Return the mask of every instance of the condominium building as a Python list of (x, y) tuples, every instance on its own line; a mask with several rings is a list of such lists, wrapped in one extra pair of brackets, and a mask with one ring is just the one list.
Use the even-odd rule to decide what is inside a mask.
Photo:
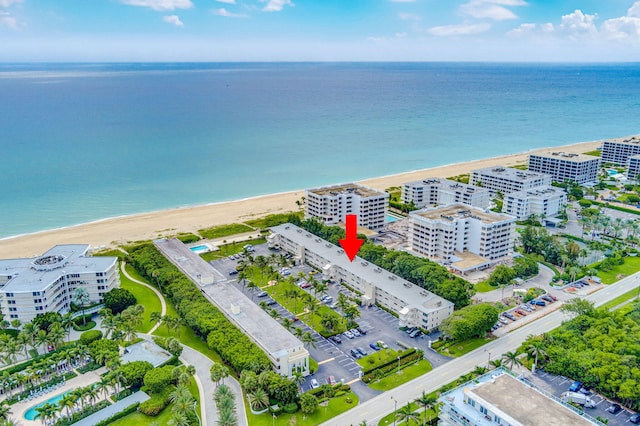
[(438, 426), (457, 426), (464, 425), (487, 426), (592, 426), (605, 426), (601, 422), (545, 391), (534, 386), (531, 382), (517, 377), (503, 366), (440, 395), (438, 401), (441, 405)]
[(356, 256), (351, 263), (342, 249), (292, 224), (284, 224), (272, 228), (267, 242), (271, 248), (282, 249), (292, 254), (297, 264), (306, 263), (323, 271), (323, 278), (343, 282), (352, 287), (361, 294), (363, 305), (368, 306), (376, 303), (398, 314), (400, 326), (418, 327), (428, 330), (436, 329), (441, 322), (452, 314), (454, 307), (453, 303)]
[(17, 319), (24, 323), (32, 321), (37, 315), (49, 312), (58, 312), (62, 314), (69, 312), (74, 292), (78, 288), (84, 288), (89, 294), (90, 304), (102, 302), (103, 294), (120, 285), (119, 276), (116, 257), (90, 257), (89, 252), (90, 245), (78, 244), (57, 245), (38, 257), (0, 260), (0, 309), (9, 321)]
[(552, 176), (554, 181), (561, 182), (572, 181), (580, 185), (597, 182), (598, 172), (601, 162), (601, 158), (588, 155), (562, 152), (547, 152), (549, 153), (533, 154), (529, 156), (528, 166), (531, 171), (548, 174)]
[(428, 208), (410, 213), (410, 226), (409, 245), (412, 250), (429, 258), (444, 264), (450, 264), (452, 268), (465, 272), (486, 267), (494, 262), (507, 256), (512, 252), (515, 238), (515, 217), (507, 214), (488, 212), (462, 204), (454, 204), (433, 208)]
[(506, 194), (504, 198), (503, 212), (517, 217), (519, 219), (524, 219), (528, 218), (532, 215), (540, 215), (545, 218), (555, 216), (560, 213), (567, 203), (567, 195), (563, 188), (549, 186), (547, 187), (542, 187)]
[(543, 186), (551, 186), (552, 178), (549, 174), (536, 173), (532, 171), (525, 171), (518, 169), (499, 166), (480, 169), (472, 171), (469, 184), (489, 189), (493, 196), (499, 192), (503, 194), (525, 190)]
[(354, 214), (358, 216), (358, 225), (373, 230), (381, 228), (385, 222), (385, 216), (388, 206), (389, 194), (354, 183), (345, 184), (315, 189), (306, 190), (305, 218), (313, 217), (318, 218), (328, 225), (334, 225), (345, 221), (346, 214)]
[(640, 154), (640, 136), (633, 136), (631, 137), (611, 139), (603, 141), (601, 152), (601, 158), (603, 163), (611, 163), (626, 166), (629, 157)]
[(640, 181), (640, 155), (633, 155), (628, 158), (627, 167), (627, 171), (626, 176), (628, 180), (632, 182), (636, 182)]
[(454, 181), (441, 178), (430, 178), (428, 179), (405, 183), (402, 188), (402, 199), (403, 203), (408, 204), (413, 203), (416, 207), (421, 208), (428, 206), (444, 205), (456, 203), (460, 203), (484, 209), (489, 207), (491, 200), (491, 195), (488, 188), (479, 187), (474, 185), (461, 183)]
[(200, 288), (205, 297), (215, 306), (237, 327), (262, 349), (270, 360), (276, 372), (292, 378), (294, 372), (299, 371), (305, 376), (309, 374), (309, 353), (302, 342), (234, 286), (229, 284), (227, 277), (224, 276), (177, 239), (161, 239), (154, 241), (154, 245), (175, 265)]

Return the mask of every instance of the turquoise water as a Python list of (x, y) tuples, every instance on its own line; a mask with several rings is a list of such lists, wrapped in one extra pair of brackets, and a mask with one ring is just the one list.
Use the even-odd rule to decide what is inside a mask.
[(194, 252), (198, 252), (208, 250), (208, 246), (204, 245), (200, 245), (192, 247), (189, 249)]
[(387, 215), (385, 221), (388, 223), (393, 222), (399, 220), (397, 217), (389, 215)]
[(617, 170), (609, 169), (608, 168), (607, 173), (609, 176), (613, 176), (618, 174), (618, 171)]
[(538, 148), (640, 133), (640, 64), (606, 65), (438, 63), (250, 63), (242, 64), (0, 64), (0, 146), (3, 168), (0, 178), (0, 237), (76, 224), (113, 216), (235, 199), (349, 181), (518, 152)]
[(67, 392), (60, 394), (49, 399), (32, 407), (24, 413), (24, 418), (28, 420), (35, 420), (35, 417), (37, 414), (36, 408), (39, 408), (43, 406), (48, 403), (55, 404), (65, 396), (68, 392)]

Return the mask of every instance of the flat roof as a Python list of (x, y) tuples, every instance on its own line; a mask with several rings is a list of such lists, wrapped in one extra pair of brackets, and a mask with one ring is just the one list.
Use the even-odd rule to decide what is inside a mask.
[(473, 170), (472, 174), (476, 173), (476, 174), (493, 176), (511, 180), (512, 181), (519, 181), (523, 182), (547, 177), (551, 180), (551, 175), (527, 170), (523, 170), (501, 166), (496, 166)]
[(334, 196), (345, 193), (352, 193), (363, 197), (382, 196), (387, 196), (386, 192), (377, 190), (355, 183), (346, 183), (337, 185), (324, 187), (313, 189), (307, 189), (307, 192), (315, 194), (319, 196), (334, 195)]
[(546, 186), (544, 187), (539, 187), (531, 189), (524, 190), (506, 194), (507, 197), (522, 198), (547, 198), (558, 195), (566, 195), (566, 191), (562, 188), (550, 186)]
[(6, 259), (0, 260), (0, 277), (12, 277), (1, 287), (3, 292), (21, 293), (26, 292), (43, 291), (64, 275), (75, 274), (83, 274), (95, 272), (105, 272), (117, 261), (117, 257), (97, 257), (85, 256), (90, 246), (86, 244), (69, 244), (65, 245), (57, 245), (41, 255), (30, 258)]
[[(237, 324), (239, 328), (247, 333), (272, 357), (276, 357), (283, 352), (290, 353), (291, 349), (302, 347), (303, 343), (246, 296), (198, 255), (194, 253), (180, 241), (176, 238), (155, 240), (153, 244), (194, 281), (214, 303), (221, 310)], [(203, 283), (199, 277), (205, 277), (205, 275), (213, 278), (213, 283)]]
[(491, 260), (476, 254), (475, 254), (468, 251), (464, 252), (455, 252), (454, 256), (460, 260), (452, 262), (451, 266), (461, 271), (466, 271), (482, 266), (490, 264)]
[(430, 207), (420, 210), (410, 212), (410, 216), (415, 216), (431, 220), (445, 221), (461, 220), (471, 217), (484, 223), (488, 224), (506, 221), (507, 220), (515, 220), (516, 218), (510, 215), (494, 212), (487, 212), (481, 209), (467, 205), (458, 203), (436, 207)]
[(640, 135), (634, 135), (636, 136), (631, 136), (618, 138), (606, 139), (602, 141), (605, 143), (607, 142), (612, 143), (622, 144), (633, 145), (639, 145), (640, 143)]
[(436, 177), (434, 178), (429, 178), (415, 181), (407, 182), (402, 185), (407, 186), (435, 186), (452, 190), (460, 189), (469, 192), (489, 192), (489, 188), (480, 187), (473, 185), (459, 182), (443, 178)]
[(591, 162), (593, 161), (600, 162), (600, 157), (597, 157), (583, 154), (562, 152), (563, 151), (551, 151), (543, 153), (535, 154), (530, 154), (530, 157), (537, 157), (550, 158), (579, 163), (584, 162)]
[(453, 305), (453, 303), (414, 284), (357, 256), (351, 263), (341, 248), (326, 241), (292, 224), (283, 224), (271, 228), (272, 232), (282, 235), (286, 238), (326, 259), (329, 264), (337, 266), (373, 284), (382, 290), (404, 301), (407, 306), (419, 308), (425, 312), (436, 311)]

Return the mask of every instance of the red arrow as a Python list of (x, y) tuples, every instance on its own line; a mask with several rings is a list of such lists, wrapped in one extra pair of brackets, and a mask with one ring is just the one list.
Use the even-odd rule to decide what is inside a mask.
[(360, 249), (365, 240), (361, 239), (357, 239), (357, 215), (352, 214), (348, 214), (346, 217), (346, 238), (339, 240), (340, 245), (341, 245), (350, 261), (352, 262)]

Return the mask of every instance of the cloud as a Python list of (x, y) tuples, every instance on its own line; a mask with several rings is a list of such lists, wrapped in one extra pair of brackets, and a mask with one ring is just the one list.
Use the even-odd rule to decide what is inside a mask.
[(236, 4), (236, 0), (215, 0), (218, 2), (228, 4)]
[(183, 27), (184, 25), (183, 23), (177, 15), (169, 15), (163, 17), (164, 22), (174, 25), (178, 27)]
[(640, 1), (636, 1), (628, 10), (626, 16), (605, 20), (601, 27), (601, 31), (606, 38), (613, 40), (633, 40), (640, 41)]
[(464, 4), (459, 7), (459, 11), (463, 14), (479, 19), (506, 20), (519, 18), (513, 12), (504, 6), (523, 6), (527, 4), (524, 0), (470, 0), (469, 2)]
[(262, 2), (267, 2), (267, 4), (262, 10), (262, 11), (269, 12), (278, 12), (282, 10), (287, 5), (292, 7), (295, 5), (290, 1), (292, 0), (259, 0)]
[(538, 24), (534, 23), (523, 23), (518, 27), (506, 33), (509, 36), (514, 36), (518, 37), (523, 36), (530, 36), (540, 34), (548, 34), (553, 33), (555, 29), (553, 24), (551, 23)]
[(214, 15), (231, 18), (248, 18), (248, 15), (235, 13), (229, 11), (224, 8), (218, 8), (220, 9), (215, 9), (211, 11)]
[(640, 1), (636, 1), (628, 10), (627, 15), (629, 17), (635, 17), (640, 18)]
[(488, 31), (491, 27), (491, 25), (487, 23), (481, 23), (477, 24), (467, 24), (453, 25), (439, 26), (433, 27), (427, 30), (427, 32), (433, 35), (438, 36), (461, 36), (465, 35), (476, 34)]
[(22, 3), (23, 0), (0, 0), (0, 7), (5, 8), (7, 8), (13, 5), (14, 4)]
[(572, 13), (562, 16), (559, 29), (569, 34), (571, 38), (594, 35), (598, 32), (594, 21), (598, 18), (597, 14), (590, 15), (588, 14), (584, 14), (581, 10), (577, 9)]
[(9, 12), (7, 12), (0, 10), (0, 27), (7, 27), (11, 29), (17, 30), (18, 28), (18, 24), (16, 18), (12, 16)]
[(148, 7), (154, 10), (159, 11), (171, 11), (177, 9), (187, 9), (192, 7), (193, 3), (189, 0), (120, 0), (121, 3), (134, 6)]
[(421, 19), (421, 17), (415, 14), (409, 13), (399, 12), (398, 14), (398, 18), (401, 20), (412, 20), (417, 21)]

